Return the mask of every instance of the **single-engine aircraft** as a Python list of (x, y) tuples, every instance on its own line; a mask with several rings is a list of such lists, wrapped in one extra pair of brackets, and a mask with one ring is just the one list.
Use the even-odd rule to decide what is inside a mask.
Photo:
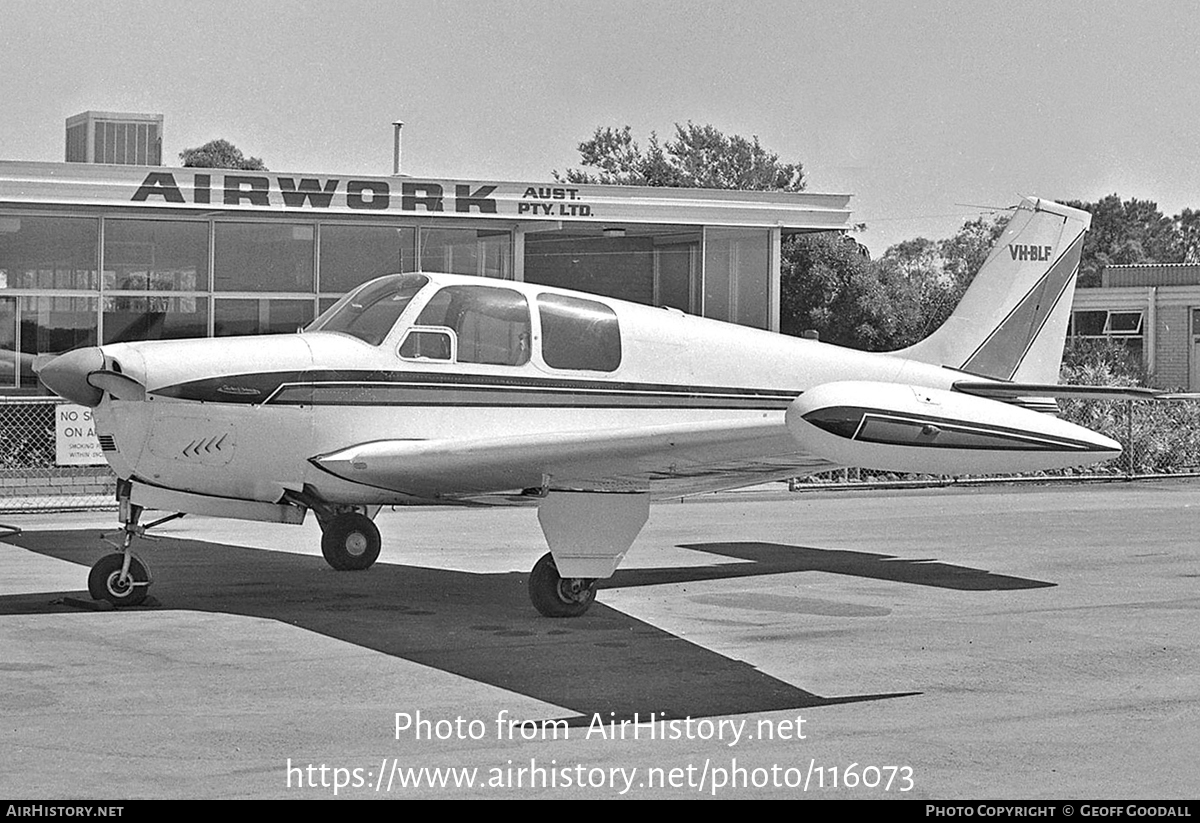
[(377, 560), (382, 542), (372, 519), (383, 505), (535, 504), (549, 551), (533, 567), (528, 590), (536, 610), (550, 617), (582, 615), (594, 600), (597, 580), (611, 576), (646, 522), (651, 500), (733, 488), (849, 466), (937, 474), (1015, 472), (1092, 463), (1119, 455), (1119, 443), (1051, 415), (1064, 342), (1081, 249), (1091, 215), (1053, 202), (1025, 197), (953, 315), (926, 340), (898, 352), (867, 353), (598, 296), (531, 284), (431, 273), (392, 274), (354, 289), (296, 335), (117, 343), (67, 352), (41, 368), (40, 381), (64, 398), (93, 408), (98, 440), (117, 477), (124, 546), (96, 562), (88, 578), (91, 595), (119, 605), (139, 604), (152, 580), (148, 568), (131, 550), (143, 508), (299, 524), (310, 509), (322, 527), (322, 554), (335, 570), (363, 570)]

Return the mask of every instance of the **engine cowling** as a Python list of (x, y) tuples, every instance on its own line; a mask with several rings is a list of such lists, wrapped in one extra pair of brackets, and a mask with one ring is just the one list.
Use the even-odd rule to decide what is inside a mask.
[(1119, 456), (1121, 444), (1083, 427), (1043, 414), (1005, 403), (945, 390), (882, 382), (848, 381), (823, 384), (801, 394), (786, 411), (787, 428), (800, 444), (817, 455), (839, 465), (908, 473), (957, 474), (1018, 472), (1089, 464)]

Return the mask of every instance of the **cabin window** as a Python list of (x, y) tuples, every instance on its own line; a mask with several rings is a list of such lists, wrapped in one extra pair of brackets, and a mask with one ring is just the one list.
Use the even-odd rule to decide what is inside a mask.
[(443, 287), (426, 305), (417, 320), (418, 326), (439, 327), (453, 332), (456, 345), (457, 362), (499, 365), (522, 365), (528, 362), (531, 331), (528, 303), (522, 293), (509, 289), (468, 285)]
[(351, 335), (373, 345), (379, 345), (386, 337), (418, 291), (428, 283), (428, 278), (420, 275), (395, 275), (369, 283), (343, 298), (314, 321), (306, 330), (339, 332)]
[(600, 302), (553, 294), (542, 294), (537, 298), (542, 331), (542, 352), (545, 363), (553, 368), (610, 372), (616, 370), (621, 360), (621, 340), (617, 316), (610, 307)]
[(411, 328), (407, 334), (399, 350), (400, 356), (407, 359), (419, 359), (445, 361), (454, 361), (453, 335), (449, 330), (441, 329)]

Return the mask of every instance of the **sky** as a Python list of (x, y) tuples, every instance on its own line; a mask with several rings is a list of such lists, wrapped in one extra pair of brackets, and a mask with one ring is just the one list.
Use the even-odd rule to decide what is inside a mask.
[(1200, 11), (1193, 2), (1109, 0), (846, 2), (792, 0), (593, 0), (586, 2), (527, 0), (342, 0), (338, 2), (106, 0), (102, 2), (0, 0), (0, 160), (63, 161), (65, 118), (86, 110), (163, 113), (164, 164), (177, 165), (179, 151), (222, 137), (277, 171), (388, 175), (393, 169), (393, 120), (403, 120), (403, 171), (414, 176), (540, 182), (579, 162), (577, 146), (600, 126), (630, 126), (639, 137), (672, 135), (675, 123), (711, 124), (727, 134), (753, 135), (784, 161), (803, 163), (809, 191), (852, 194), (853, 221), (868, 224), (860, 239), (876, 256), (902, 239), (949, 237), (967, 220), (1016, 203), (1021, 195), (1093, 201), (1109, 194), (1153, 200), (1169, 216), (1200, 205)]

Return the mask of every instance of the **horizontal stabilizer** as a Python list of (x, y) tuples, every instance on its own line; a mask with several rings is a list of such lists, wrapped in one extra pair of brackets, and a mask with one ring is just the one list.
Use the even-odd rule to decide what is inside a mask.
[(1120, 455), (1121, 447), (1116, 441), (1066, 421), (994, 400), (935, 388), (861, 381), (825, 383), (798, 396), (786, 413), (787, 426), (799, 443), (832, 463), (892, 471), (939, 474), (1000, 473), (1089, 464)]

